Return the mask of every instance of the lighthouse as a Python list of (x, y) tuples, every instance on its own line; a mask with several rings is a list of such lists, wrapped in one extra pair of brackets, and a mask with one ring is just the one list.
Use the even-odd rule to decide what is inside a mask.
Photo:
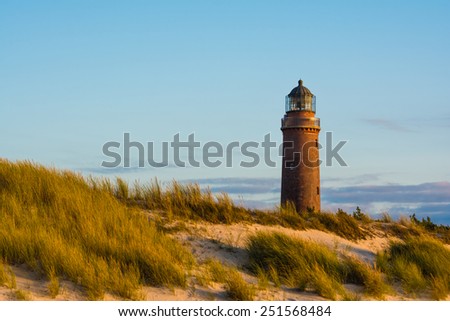
[(316, 98), (309, 89), (303, 86), (303, 81), (300, 80), (297, 87), (293, 88), (291, 92), (286, 96), (285, 105), (285, 114), (281, 122), (281, 128), (283, 135), (283, 156), (282, 173), (281, 196), (281, 204), (284, 205), (289, 202), (293, 203), (296, 209), (299, 213), (309, 210), (320, 211), (320, 187), (319, 148), (318, 137), (320, 130), (320, 119), (316, 117)]

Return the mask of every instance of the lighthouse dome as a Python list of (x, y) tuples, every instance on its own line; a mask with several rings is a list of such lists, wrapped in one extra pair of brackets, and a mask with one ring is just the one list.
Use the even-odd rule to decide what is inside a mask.
[(313, 96), (313, 95), (310, 90), (306, 87), (303, 86), (303, 81), (301, 80), (299, 80), (298, 85), (297, 87), (293, 88), (289, 94), (288, 93), (288, 97), (297, 97), (304, 96), (302, 97), (309, 96)]

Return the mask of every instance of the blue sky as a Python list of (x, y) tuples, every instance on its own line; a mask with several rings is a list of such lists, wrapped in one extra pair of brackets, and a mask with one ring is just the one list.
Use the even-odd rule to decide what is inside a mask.
[(225, 145), (232, 141), (261, 141), (268, 132), (277, 143), (281, 141), (280, 120), (284, 113), (284, 96), (295, 86), (299, 77), (317, 97), (317, 116), (321, 118), (322, 131), (320, 139), (324, 144), (325, 132), (333, 132), (333, 140), (348, 140), (341, 154), (349, 166), (322, 167), (323, 207), (353, 209), (357, 205), (372, 214), (388, 211), (394, 214), (430, 215), (438, 221), (450, 220), (450, 150), (448, 143), (450, 136), (450, 3), (446, 1), (296, 1), (0, 1), (0, 156), (11, 160), (25, 159), (95, 175), (120, 176), (145, 182), (154, 176), (162, 180), (192, 180), (224, 190), (254, 206), (272, 206), (278, 202), (280, 167), (272, 168), (262, 165), (252, 169), (238, 167), (199, 168), (127, 169), (105, 170), (100, 165), (106, 158), (101, 151), (106, 141), (123, 141), (123, 132), (128, 132), (133, 140), (144, 143), (170, 141), (177, 132), (184, 140), (192, 132), (200, 142), (215, 141)]

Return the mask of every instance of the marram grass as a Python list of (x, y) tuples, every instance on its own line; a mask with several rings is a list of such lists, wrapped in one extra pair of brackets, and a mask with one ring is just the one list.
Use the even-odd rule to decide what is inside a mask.
[(380, 272), (367, 264), (353, 257), (339, 255), (324, 245), (274, 232), (259, 232), (249, 238), (247, 248), (250, 259), (250, 265), (255, 274), (261, 274), (264, 270), (268, 278), (272, 280), (275, 284), (280, 283), (303, 291), (308, 288), (313, 289), (322, 296), (329, 299), (342, 299), (350, 296), (342, 284), (347, 283), (352, 283), (364, 286), (366, 294), (378, 298), (383, 298), (384, 294), (389, 293), (389, 287), (385, 282)]
[(442, 242), (434, 238), (424, 235), (416, 237), (410, 237), (403, 241), (391, 242), (389, 248), (377, 255), (377, 264), (390, 278), (394, 282), (400, 282), (405, 292), (415, 295), (423, 292), (429, 289), (434, 300), (446, 299), (450, 292), (450, 250), (442, 244)]
[[(158, 182), (130, 185), (122, 179), (115, 180), (86, 178), (72, 172), (48, 168), (29, 162), (10, 162), (0, 158), (0, 261), (9, 264), (24, 264), (46, 277), (49, 295), (56, 297), (59, 292), (59, 281), (66, 279), (82, 286), (89, 299), (101, 299), (105, 293), (111, 293), (126, 299), (142, 299), (140, 288), (144, 285), (175, 287), (186, 287), (189, 272), (194, 263), (193, 255), (176, 241), (164, 234), (165, 229), (161, 222), (196, 220), (226, 224), (242, 222), (276, 225), (297, 229), (312, 228), (331, 232), (348, 239), (356, 240), (366, 238), (370, 233), (370, 225), (384, 224), (387, 231), (402, 238), (402, 242), (393, 243), (387, 251), (378, 255), (376, 268), (355, 258), (340, 255), (322, 245), (291, 238), (281, 234), (259, 233), (249, 239), (248, 247), (253, 271), (265, 286), (270, 282), (277, 286), (284, 285), (302, 290), (312, 288), (325, 297), (332, 299), (345, 299), (354, 296), (342, 287), (343, 283), (355, 283), (363, 286), (367, 295), (380, 299), (391, 290), (384, 280), (383, 271), (392, 282), (400, 282), (407, 293), (426, 291), (435, 299), (446, 299), (450, 289), (449, 252), (436, 238), (449, 242), (450, 228), (410, 218), (406, 223), (382, 223), (373, 221), (359, 211), (350, 215), (342, 211), (336, 213), (297, 213), (291, 203), (273, 210), (263, 211), (248, 209), (237, 205), (225, 194), (215, 195), (209, 190), (202, 190), (198, 184), (182, 185), (175, 181), (163, 188)], [(208, 279), (225, 284), (230, 298), (247, 300), (253, 299), (254, 287), (245, 283), (241, 276), (226, 269), (226, 273), (217, 273), (220, 269), (216, 261), (211, 265), (202, 282), (209, 283)], [(13, 274), (0, 264), (0, 282), (15, 289)], [(145, 215), (149, 210), (153, 212), (152, 220)]]
[[(166, 286), (186, 286), (186, 274), (193, 262), (193, 257), (184, 247), (161, 232), (138, 210), (127, 206), (119, 201), (107, 190), (108, 184), (103, 181), (88, 181), (75, 173), (46, 168), (29, 162), (14, 163), (0, 159), (0, 232), (0, 259), (10, 264), (23, 263), (47, 276), (52, 284), (52, 296), (57, 294), (56, 279), (61, 276), (83, 286), (89, 299), (101, 299), (106, 291), (131, 300), (139, 298), (141, 285)], [(126, 191), (119, 192), (125, 197)]]

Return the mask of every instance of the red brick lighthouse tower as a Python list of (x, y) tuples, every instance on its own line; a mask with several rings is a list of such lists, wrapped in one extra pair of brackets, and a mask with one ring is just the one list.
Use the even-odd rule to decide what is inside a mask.
[(298, 212), (305, 211), (309, 209), (320, 211), (320, 181), (319, 158), (318, 137), (320, 129), (320, 119), (315, 117), (316, 108), (315, 101), (315, 97), (308, 88), (303, 86), (303, 82), (301, 79), (298, 84), (286, 97), (286, 101), (285, 105), (286, 113), (282, 121), (281, 129), (283, 133), (283, 159), (282, 172), (281, 205), (291, 202), (295, 205)]

